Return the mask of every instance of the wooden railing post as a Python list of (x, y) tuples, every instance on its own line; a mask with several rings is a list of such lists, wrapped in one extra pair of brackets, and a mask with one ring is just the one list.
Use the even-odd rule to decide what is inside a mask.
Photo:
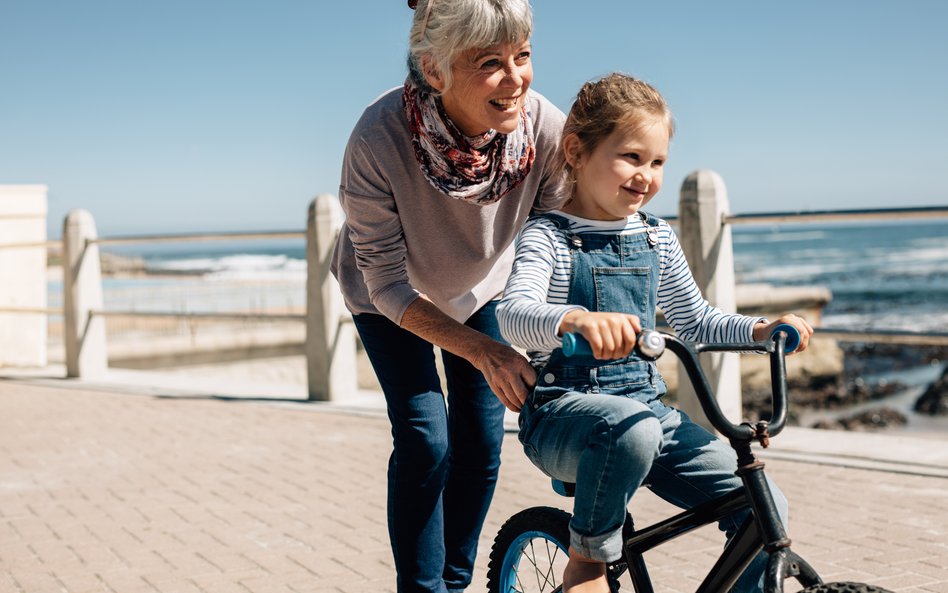
[[(687, 176), (681, 187), (679, 209), (679, 239), (698, 287), (710, 304), (728, 313), (736, 312), (735, 277), (731, 230), (724, 220), (729, 213), (727, 192), (722, 178), (715, 171), (699, 170)], [(734, 353), (706, 353), (701, 355), (701, 362), (711, 387), (725, 416), (733, 422), (740, 422), (742, 415), (740, 356)], [(710, 424), (702, 412), (683, 368), (679, 365), (678, 397), (680, 408), (697, 422), (709, 428)]]
[(330, 271), (330, 263), (336, 237), (342, 227), (342, 211), (335, 196), (323, 194), (316, 197), (309, 206), (307, 229), (307, 302), (306, 347), (309, 399), (317, 401), (341, 401), (356, 394), (357, 386), (355, 330), (344, 305), (338, 284)]
[(84, 210), (78, 209), (68, 213), (63, 226), (63, 284), (65, 348), (67, 377), (92, 377), (103, 374), (108, 368), (105, 322), (102, 317), (91, 315), (92, 311), (103, 309), (103, 294), (98, 246), (90, 241), (98, 238), (95, 223), (90, 213)]

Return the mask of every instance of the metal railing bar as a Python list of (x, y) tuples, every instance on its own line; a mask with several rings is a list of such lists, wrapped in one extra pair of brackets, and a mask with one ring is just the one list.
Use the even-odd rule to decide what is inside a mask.
[(250, 320), (255, 319), (266, 320), (306, 321), (306, 313), (257, 313), (235, 312), (190, 312), (115, 310), (91, 310), (92, 315), (104, 317), (140, 317), (194, 319), (221, 320)]
[[(825, 221), (843, 221), (909, 219), (948, 217), (948, 207), (937, 207), (921, 207), (881, 209), (821, 210), (749, 213), (743, 214), (732, 214), (724, 218), (723, 222), (730, 224), (766, 224)], [(677, 224), (679, 216), (672, 214), (660, 217), (671, 224)]]
[(61, 308), (22, 307), (0, 307), (0, 313), (29, 314), (63, 315), (65, 311)]
[(865, 209), (793, 211), (762, 213), (733, 214), (726, 217), (725, 222), (731, 224), (756, 224), (789, 223), (823, 221), (889, 220), (893, 219), (902, 220), (938, 217), (948, 217), (948, 207), (927, 207), (898, 208), (888, 209)]
[(826, 327), (817, 327), (814, 332), (819, 336), (831, 338), (845, 342), (867, 342), (887, 344), (920, 345), (937, 346), (948, 345), (948, 332), (910, 332), (899, 330), (861, 330)]
[(264, 232), (242, 232), (208, 233), (165, 234), (104, 237), (88, 240), (88, 244), (107, 244), (111, 245), (120, 244), (177, 242), (200, 241), (216, 241), (283, 238), (306, 238), (306, 231), (276, 231)]
[[(817, 327), (814, 332), (822, 337), (830, 338), (843, 342), (869, 342), (891, 344), (935, 346), (948, 345), (948, 332), (911, 332), (900, 330), (858, 330), (828, 327)], [(655, 325), (658, 330), (674, 333), (674, 329), (665, 322), (660, 322)]]
[(62, 240), (47, 240), (49, 241), (21, 243), (0, 243), (0, 249), (11, 248), (43, 248), (58, 247), (62, 245)]
[(46, 214), (45, 212), (41, 214), (37, 213), (8, 213), (0, 214), (0, 220), (11, 220), (34, 219), (46, 219)]

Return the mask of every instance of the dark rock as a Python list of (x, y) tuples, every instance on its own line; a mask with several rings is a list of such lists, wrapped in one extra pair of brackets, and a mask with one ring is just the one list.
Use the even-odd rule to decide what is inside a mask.
[(948, 415), (948, 369), (947, 367), (941, 377), (929, 385), (925, 392), (918, 398), (914, 406), (914, 410), (920, 413), (934, 416), (937, 415)]
[(145, 270), (144, 260), (140, 257), (123, 255), (107, 252), (100, 252), (100, 264), (102, 274), (106, 276), (123, 275), (137, 275), (144, 274)]
[[(900, 382), (883, 380), (867, 381), (863, 377), (880, 377), (894, 371), (944, 364), (948, 357), (948, 346), (912, 346), (893, 344), (851, 343), (839, 343), (844, 352), (844, 367), (841, 376), (820, 377), (803, 380), (791, 381), (788, 387), (790, 401), (789, 424), (795, 424), (798, 410), (843, 410), (850, 406), (883, 399), (910, 387)], [(930, 385), (914, 406), (915, 412), (932, 415), (948, 415), (948, 366), (941, 378)], [(744, 404), (744, 417), (753, 420), (769, 418), (771, 406), (769, 390), (745, 389), (743, 394)], [(838, 429), (844, 426), (831, 422)]]
[(850, 343), (839, 343), (844, 352), (844, 371), (847, 376), (860, 376), (868, 374), (877, 374), (917, 367), (922, 367), (948, 359), (948, 346), (910, 346), (895, 344)]
[(883, 407), (870, 410), (851, 416), (830, 421), (821, 421), (813, 424), (811, 428), (832, 429), (840, 429), (854, 431), (863, 431), (888, 428), (894, 426), (907, 424), (907, 417), (900, 412), (890, 408)]
[[(882, 399), (907, 388), (904, 384), (892, 381), (881, 381), (870, 384), (860, 378), (845, 379), (837, 377), (832, 379), (818, 378), (805, 382), (791, 382), (788, 389), (791, 417), (791, 424), (794, 420), (794, 410), (799, 409), (838, 409), (861, 403)], [(753, 419), (768, 418), (771, 408), (771, 393), (767, 391), (748, 390), (743, 395), (745, 417)]]

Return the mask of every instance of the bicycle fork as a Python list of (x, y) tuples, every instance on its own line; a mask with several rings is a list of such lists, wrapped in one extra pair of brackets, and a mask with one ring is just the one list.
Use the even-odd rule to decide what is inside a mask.
[[(824, 583), (816, 571), (804, 560), (790, 549), (791, 541), (781, 520), (763, 471), (765, 464), (753, 455), (750, 442), (731, 440), (731, 444), (737, 453), (738, 469), (736, 473), (741, 479), (753, 513), (728, 545), (735, 544), (733, 563), (745, 563), (738, 573), (738, 576), (760, 551), (764, 550), (769, 554), (769, 560), (764, 575), (764, 593), (783, 593), (783, 581), (790, 576), (796, 579), (805, 587)], [(760, 442), (766, 447), (767, 435), (766, 423), (759, 423), (756, 430), (760, 435)], [(721, 567), (724, 575), (734, 574), (726, 567)], [(726, 549), (721, 560), (726, 560), (730, 555)], [(711, 580), (717, 571), (713, 569), (707, 580)], [(723, 590), (712, 587), (707, 591), (718, 591)], [(745, 544), (742, 540), (750, 542)]]

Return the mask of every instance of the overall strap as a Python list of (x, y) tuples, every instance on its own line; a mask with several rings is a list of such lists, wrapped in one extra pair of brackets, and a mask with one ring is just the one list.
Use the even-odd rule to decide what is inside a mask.
[(657, 246), (659, 239), (657, 228), (661, 221), (656, 217), (639, 209), (638, 214), (642, 220), (646, 228), (646, 238), (650, 247), (654, 248)]
[(571, 249), (582, 247), (583, 242), (579, 234), (572, 232), (572, 224), (570, 220), (562, 216), (549, 212), (538, 215), (538, 218), (545, 218), (554, 224), (560, 230), (564, 232), (567, 242)]

